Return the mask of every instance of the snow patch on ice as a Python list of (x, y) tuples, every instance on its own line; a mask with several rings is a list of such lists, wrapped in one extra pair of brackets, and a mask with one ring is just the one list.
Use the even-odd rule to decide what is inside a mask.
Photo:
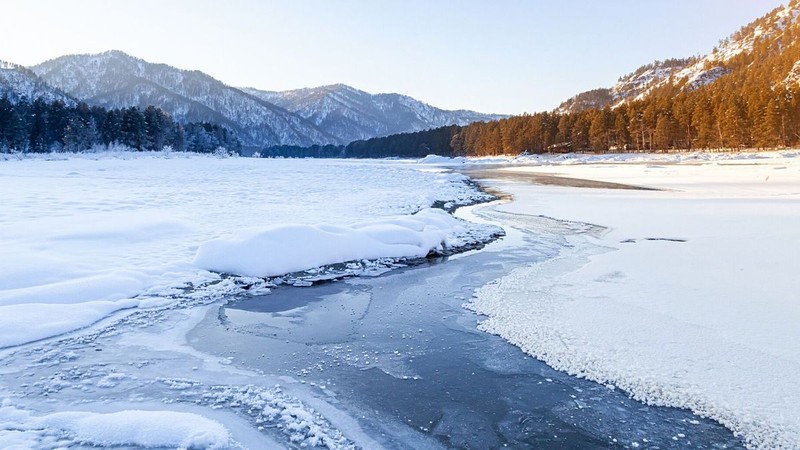
[(463, 157), (448, 157), (431, 154), (417, 161), (418, 164), (435, 164), (454, 165), (463, 164), (468, 160)]
[(238, 275), (270, 277), (332, 264), (368, 259), (387, 258), (422, 258), (433, 252), (441, 252), (447, 247), (462, 243), (467, 233), (467, 224), (438, 209), (425, 209), (412, 215), (387, 218), (345, 226), (327, 225), (288, 225), (243, 231), (226, 238), (217, 239), (203, 243), (198, 250), (193, 264), (207, 270)]
[(232, 443), (227, 429), (220, 423), (196, 414), (171, 411), (157, 411), (127, 410), (110, 413), (80, 412), (76, 411), (60, 412), (38, 416), (28, 411), (8, 405), (0, 407), (0, 437), (5, 448), (26, 448), (39, 447), (57, 435), (60, 448), (65, 448), (71, 445), (110, 446), (170, 447), (185, 449), (213, 449), (230, 447)]

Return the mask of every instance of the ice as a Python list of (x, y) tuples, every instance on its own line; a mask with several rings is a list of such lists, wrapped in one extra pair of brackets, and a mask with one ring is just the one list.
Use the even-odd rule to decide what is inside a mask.
[(573, 235), (558, 258), (517, 270), (480, 289), (468, 307), (488, 316), (480, 328), (500, 335), (558, 369), (622, 389), (638, 399), (653, 404), (688, 408), (700, 415), (713, 418), (744, 437), (751, 448), (798, 448), (800, 444), (800, 395), (796, 383), (800, 365), (800, 307), (797, 301), (800, 283), (794, 273), (800, 265), (800, 164), (796, 151), (753, 154), (629, 155), (566, 155), (561, 163), (501, 169), (645, 186), (660, 191), (593, 189), (502, 183), (497, 186), (513, 194), (515, 201), (499, 208), (513, 214), (538, 215), (608, 227), (601, 233)]
[(69, 332), (92, 324), (114, 312), (131, 307), (137, 306), (138, 301), (131, 299), (116, 302), (102, 301), (92, 301), (73, 304), (52, 304), (32, 303), (4, 306), (0, 307), (0, 346), (6, 347), (35, 341)]

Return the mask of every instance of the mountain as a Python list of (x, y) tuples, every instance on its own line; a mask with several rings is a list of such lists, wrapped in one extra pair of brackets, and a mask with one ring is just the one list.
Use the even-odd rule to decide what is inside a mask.
[[(714, 82), (733, 71), (747, 69), (738, 62), (745, 59), (752, 63), (751, 57), (754, 51), (773, 45), (784, 46), (780, 41), (791, 33), (790, 28), (796, 27), (800, 10), (800, 2), (793, 0), (787, 6), (777, 8), (723, 40), (712, 52), (702, 57), (696, 57), (658, 61), (641, 67), (632, 73), (621, 77), (615, 85), (606, 89), (597, 89), (581, 93), (562, 103), (555, 111), (561, 113), (574, 113), (593, 108), (616, 107), (625, 102), (644, 99), (655, 90), (671, 84), (680, 86), (681, 91), (691, 91)], [(800, 78), (800, 63), (784, 74), (786, 79)]]
[(71, 107), (77, 103), (74, 99), (60, 90), (49, 85), (33, 72), (25, 67), (4, 61), (0, 61), (0, 97), (7, 95), (9, 99), (12, 103), (17, 103), (22, 97), (26, 97), (30, 101), (38, 98), (42, 98), (48, 102), (60, 100)]
[(282, 108), (227, 85), (199, 71), (182, 70), (165, 64), (150, 63), (118, 51), (111, 51), (100, 54), (63, 56), (32, 67), (32, 71), (48, 83), (89, 104), (112, 108), (157, 106), (168, 113), (178, 122), (209, 122), (225, 126), (235, 132), (245, 146), (264, 146), (281, 144), (306, 145), (317, 143), (340, 143), (339, 139), (322, 131), (311, 123)]
[(446, 111), (399, 94), (371, 94), (343, 85), (336, 85), (279, 92), (234, 88), (201, 72), (184, 70), (164, 64), (150, 63), (115, 50), (99, 54), (63, 56), (32, 67), (32, 73), (51, 85), (88, 104), (112, 108), (157, 106), (180, 122), (210, 122), (232, 129), (245, 146), (260, 147), (279, 145), (345, 144), (357, 140), (397, 133), (410, 132), (450, 125), (497, 119), (505, 116), (483, 114), (470, 111)]
[(465, 110), (450, 111), (437, 108), (407, 96), (398, 94), (371, 94), (343, 84), (276, 92), (247, 88), (241, 89), (254, 96), (282, 107), (308, 120), (321, 129), (345, 142), (349, 142), (400, 133), (413, 132), (450, 125), (465, 125), (473, 122), (495, 120), (505, 117), (501, 115), (484, 114)]
[(582, 93), (563, 104), (560, 110), (535, 113), (489, 122), (376, 139), (358, 147), (371, 151), (386, 149), (436, 149), (437, 153), (447, 155), (486, 156), (554, 152), (674, 151), (704, 149), (723, 150), (800, 148), (800, 0), (792, 0), (788, 5), (777, 8), (721, 41), (719, 46), (706, 56), (654, 62), (622, 77), (614, 87)]
[[(610, 88), (601, 88), (581, 93), (564, 102), (557, 108), (557, 112), (564, 113), (575, 113), (594, 108), (602, 108), (608, 106), (615, 107), (628, 100), (640, 99), (647, 95), (654, 87), (662, 85), (670, 80), (680, 76), (687, 68), (694, 67), (700, 59), (694, 58), (672, 59), (654, 62), (640, 67), (633, 72), (619, 78), (618, 82)], [(701, 78), (698, 71), (698, 77), (708, 82), (713, 81), (712, 75), (717, 78), (722, 73), (713, 73)]]

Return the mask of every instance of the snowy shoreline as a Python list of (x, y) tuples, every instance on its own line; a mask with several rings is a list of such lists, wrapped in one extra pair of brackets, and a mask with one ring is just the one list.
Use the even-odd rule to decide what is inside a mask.
[[(339, 276), (319, 266), (340, 265), (343, 275), (381, 271), (412, 258), (478, 246), (497, 237), (499, 229), (459, 221), (443, 211), (427, 209), (436, 204), (448, 208), (491, 199), (461, 175), (403, 163), (380, 161), (298, 160), (271, 160), (162, 153), (112, 153), (9, 160), (0, 164), (0, 190), (13, 193), (0, 215), (0, 348), (25, 344), (80, 329), (123, 309), (158, 307), (184, 291), (220, 281), (220, 276), (205, 269), (248, 275), (271, 276), (305, 270), (309, 278)], [(243, 252), (250, 254), (250, 266), (266, 259), (272, 261), (269, 273), (242, 269)], [(217, 266), (224, 259), (239, 262), (236, 268)], [(232, 253), (234, 243), (252, 239)], [(218, 248), (211, 258), (208, 250), (212, 244)], [(293, 198), (293, 205), (287, 205), (283, 198)]]
[[(793, 382), (800, 367), (797, 327), (800, 312), (793, 298), (800, 287), (791, 272), (800, 265), (796, 224), (800, 218), (800, 165), (796, 152), (759, 154), (755, 162), (748, 155), (694, 158), (692, 164), (648, 162), (639, 154), (637, 164), (588, 156), (591, 161), (571, 160), (569, 164), (503, 167), (492, 185), (511, 193), (515, 201), (499, 208), (510, 213), (538, 215), (605, 226), (608, 230), (599, 236), (576, 235), (559, 258), (516, 270), (478, 290), (466, 306), (487, 317), (479, 327), (500, 336), (557, 369), (621, 389), (644, 403), (692, 409), (696, 414), (716, 420), (743, 437), (749, 448), (797, 448), (800, 444), (800, 397)], [(527, 172), (655, 188), (661, 191), (637, 191), (524, 184), (520, 179), (509, 181), (508, 172)]]
[[(462, 175), (410, 164), (375, 161), (266, 160), (165, 154), (123, 154), (12, 160), (0, 163), (0, 188), (13, 193), (0, 213), (0, 340), (4, 363), (0, 369), (0, 441), (4, 447), (34, 448), (79, 443), (102, 446), (124, 445), (239, 449), (245, 436), (253, 448), (280, 446), (284, 439), (302, 446), (326, 445), (332, 448), (354, 448), (353, 436), (363, 443), (373, 442), (331, 404), (306, 390), (299, 382), (241, 370), (230, 364), (233, 359), (215, 357), (192, 349), (185, 335), (220, 302), (237, 296), (267, 293), (277, 274), (302, 269), (279, 280), (299, 285), (346, 276), (376, 274), (435, 255), (470, 250), (498, 237), (501, 228), (458, 220), (443, 210), (492, 199)], [(207, 243), (218, 242), (218, 254), (203, 261), (242, 260), (242, 252), (257, 249), (248, 263), (271, 256), (274, 272), (255, 272), (258, 276), (229, 276), (207, 270), (193, 259)], [(234, 415), (237, 405), (258, 424), (267, 422), (276, 432), (267, 432)], [(105, 397), (119, 386), (129, 386), (131, 397)], [(194, 409), (173, 403), (192, 395), (198, 395)], [(244, 236), (254, 239), (235, 250), (228, 244)], [(298, 267), (286, 265), (302, 254), (311, 257)], [(100, 394), (104, 406), (88, 403)], [(119, 423), (137, 424), (125, 431)], [(285, 248), (270, 247), (270, 242), (284, 244)], [(36, 403), (46, 396), (50, 406)], [(225, 407), (228, 415), (213, 411)], [(347, 438), (338, 430), (347, 426)]]

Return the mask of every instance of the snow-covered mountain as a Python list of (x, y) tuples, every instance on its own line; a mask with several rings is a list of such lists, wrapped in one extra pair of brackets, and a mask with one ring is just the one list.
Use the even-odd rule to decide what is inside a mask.
[[(800, 12), (800, 1), (794, 0), (784, 7), (779, 7), (724, 39), (712, 52), (704, 56), (655, 62), (641, 67), (629, 75), (621, 77), (615, 85), (607, 89), (598, 89), (581, 93), (561, 104), (556, 111), (562, 113), (577, 112), (592, 108), (609, 106), (616, 107), (626, 101), (643, 99), (652, 91), (669, 83), (674, 83), (683, 89), (691, 90), (716, 81), (721, 77), (737, 69), (734, 61), (753, 52), (754, 46), (779, 40), (788, 26), (796, 26)], [(785, 75), (787, 80), (800, 79), (800, 62)]]
[(450, 125), (465, 125), (473, 122), (495, 120), (506, 116), (479, 113), (466, 110), (447, 111), (437, 108), (405, 95), (395, 94), (371, 94), (343, 84), (336, 84), (312, 88), (308, 88), (278, 92), (246, 88), (242, 90), (257, 97), (280, 106), (310, 121), (324, 131), (346, 142), (400, 133), (418, 131)]
[(601, 88), (581, 93), (562, 103), (556, 111), (562, 113), (574, 113), (593, 108), (602, 108), (609, 105), (614, 107), (629, 99), (641, 99), (654, 88), (676, 77), (687, 68), (693, 66), (697, 58), (675, 59), (661, 61), (656, 61), (650, 64), (640, 67), (633, 72), (620, 78), (616, 84), (610, 88)]
[(48, 102), (59, 100), (63, 101), (70, 106), (76, 103), (74, 99), (58, 89), (52, 87), (45, 82), (33, 72), (25, 67), (4, 61), (0, 61), (0, 97), (7, 95), (12, 104), (18, 102), (22, 97), (26, 97), (30, 101), (41, 98)]
[(491, 120), (504, 117), (468, 111), (446, 111), (400, 94), (371, 94), (343, 85), (336, 85), (281, 92), (234, 88), (201, 72), (184, 70), (164, 64), (154, 64), (117, 51), (109, 51), (100, 54), (63, 56), (32, 67), (32, 71), (48, 83), (89, 104), (112, 108), (156, 106), (169, 113), (179, 122), (209, 122), (226, 126), (235, 132), (244, 145), (259, 147), (279, 145), (345, 144), (355, 140), (421, 130), (455, 124), (463, 125), (476, 121)]
[(90, 104), (113, 108), (154, 105), (169, 113), (179, 122), (195, 122), (204, 121), (223, 125), (234, 131), (246, 146), (264, 146), (281, 144), (306, 145), (317, 143), (340, 143), (339, 139), (322, 131), (311, 123), (284, 109), (229, 86), (199, 71), (182, 70), (165, 64), (150, 63), (118, 51), (111, 51), (100, 54), (63, 56), (32, 67), (33, 71), (50, 84)]

